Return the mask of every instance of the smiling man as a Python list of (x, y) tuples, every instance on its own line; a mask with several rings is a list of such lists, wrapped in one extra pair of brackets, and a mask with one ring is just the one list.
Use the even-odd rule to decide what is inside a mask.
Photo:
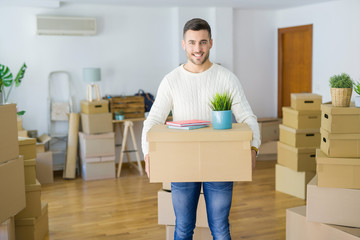
[[(209, 101), (214, 94), (226, 92), (230, 93), (233, 97), (232, 111), (237, 121), (247, 123), (253, 132), (252, 149), (252, 155), (253, 169), (255, 165), (255, 159), (257, 150), (260, 145), (260, 135), (257, 120), (248, 103), (239, 80), (232, 72), (221, 66), (210, 62), (209, 57), (213, 43), (210, 25), (204, 20), (196, 18), (187, 22), (184, 27), (183, 34), (182, 46), (186, 53), (188, 61), (165, 76), (159, 87), (155, 101), (147, 118), (144, 122), (142, 137), (142, 147), (145, 158), (145, 170), (149, 177), (149, 147), (145, 136), (152, 126), (164, 123), (170, 111), (172, 111), (174, 121), (197, 119), (211, 121), (211, 110), (209, 106)], [(176, 220), (174, 240), (193, 240), (193, 232), (195, 227), (197, 207), (202, 184), (205, 198), (209, 226), (214, 240), (227, 240), (231, 239), (229, 227), (229, 215), (231, 204), (233, 188), (233, 182), (171, 182), (172, 199)]]

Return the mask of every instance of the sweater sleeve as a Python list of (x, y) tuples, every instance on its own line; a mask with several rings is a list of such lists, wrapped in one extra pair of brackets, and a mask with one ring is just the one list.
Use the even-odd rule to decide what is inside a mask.
[(150, 130), (152, 126), (157, 125), (164, 124), (166, 120), (173, 105), (172, 97), (168, 83), (166, 77), (165, 77), (160, 84), (156, 96), (155, 100), (152, 106), (148, 116), (143, 125), (142, 136), (142, 150), (145, 157), (149, 151), (149, 144), (147, 140), (147, 134), (149, 130)]
[(251, 147), (252, 145), (258, 149), (261, 144), (260, 135), (259, 124), (258, 126), (257, 118), (254, 114), (247, 100), (244, 92), (240, 82), (235, 75), (231, 76), (232, 87), (232, 96), (234, 97), (233, 102), (232, 110), (237, 122), (242, 122), (247, 124), (251, 129), (253, 133), (253, 138), (251, 143)]

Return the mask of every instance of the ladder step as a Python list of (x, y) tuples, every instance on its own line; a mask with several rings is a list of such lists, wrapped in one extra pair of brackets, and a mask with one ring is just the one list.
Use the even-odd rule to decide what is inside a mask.
[(137, 152), (137, 150), (126, 150), (122, 151), (123, 153), (132, 152)]

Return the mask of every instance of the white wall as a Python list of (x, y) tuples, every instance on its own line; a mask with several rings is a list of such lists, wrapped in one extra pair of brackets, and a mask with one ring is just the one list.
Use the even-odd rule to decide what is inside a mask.
[[(360, 20), (360, 0), (344, 0), (342, 1), (335, 1), (291, 9), (282, 10), (277, 12), (276, 17), (276, 25), (279, 28), (309, 24), (313, 24), (313, 92), (323, 96), (323, 102), (331, 101), (329, 82), (330, 76), (344, 72), (348, 73), (353, 79), (358, 81), (360, 78), (360, 30), (359, 26)], [(356, 94), (353, 91), (353, 98)]]

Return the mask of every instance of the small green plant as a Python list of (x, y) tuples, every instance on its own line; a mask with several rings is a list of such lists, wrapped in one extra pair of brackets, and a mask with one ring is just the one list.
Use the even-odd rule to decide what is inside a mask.
[(117, 115), (124, 115), (124, 111), (125, 110), (121, 109), (120, 110), (115, 112)]
[(231, 110), (233, 99), (232, 95), (226, 92), (222, 93), (223, 94), (216, 93), (210, 101), (210, 108), (214, 111), (224, 111)]
[(360, 95), (360, 82), (356, 82), (356, 84), (354, 81), (353, 86), (353, 88), (355, 92), (359, 95)]
[(348, 74), (344, 73), (343, 73), (339, 75), (333, 75), (330, 79), (329, 81), (331, 89), (332, 88), (352, 88), (353, 86), (353, 81)]

